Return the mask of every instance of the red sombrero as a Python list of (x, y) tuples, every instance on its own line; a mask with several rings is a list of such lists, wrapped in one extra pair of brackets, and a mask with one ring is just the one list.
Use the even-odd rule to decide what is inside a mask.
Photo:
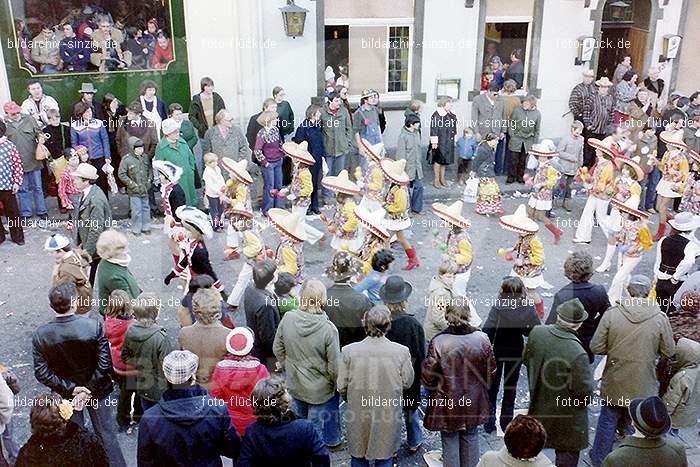
[(389, 237), (389, 233), (384, 226), (384, 220), (386, 211), (382, 208), (371, 212), (362, 206), (356, 206), (354, 211), (356, 216), (360, 222), (374, 234), (385, 240)]
[(469, 220), (462, 216), (463, 205), (463, 201), (456, 201), (455, 203), (448, 205), (441, 203), (435, 203), (432, 205), (432, 209), (437, 216), (449, 223), (465, 229), (470, 228), (471, 224)]
[(618, 157), (625, 157), (623, 153), (622, 153), (613, 146), (613, 142), (610, 136), (605, 138), (606, 139), (601, 140), (594, 138), (588, 138), (588, 144), (592, 147), (601, 151), (606, 157), (608, 159), (614, 162), (614, 159)]
[(617, 199), (613, 198), (610, 203), (614, 207), (621, 211), (623, 211), (636, 217), (642, 220), (649, 220), (650, 216), (648, 213), (641, 211), (630, 206)]
[(231, 208), (226, 209), (226, 214), (230, 214), (239, 215), (249, 218), (254, 218), (254, 213), (247, 209), (243, 204), (239, 202)]
[(375, 162), (379, 162), (383, 159), (385, 152), (385, 148), (384, 143), (381, 142), (373, 145), (368, 141), (362, 137), (361, 143), (370, 156)]
[(307, 141), (303, 141), (299, 144), (290, 141), (283, 144), (282, 147), (283, 151), (290, 157), (295, 160), (299, 162), (309, 166), (314, 165), (315, 161), (312, 155), (308, 150), (308, 145)]
[(336, 176), (330, 176), (324, 177), (321, 181), (322, 186), (333, 191), (346, 194), (352, 196), (358, 195), (361, 191), (360, 187), (349, 179), (348, 171), (344, 169)]
[(549, 139), (544, 139), (539, 143), (532, 146), (528, 153), (536, 157), (554, 157), (559, 155), (559, 151), (553, 141)]
[(220, 162), (223, 168), (226, 170), (237, 179), (243, 183), (247, 185), (251, 185), (253, 183), (253, 179), (247, 169), (247, 161), (245, 160), (235, 161), (232, 159), (225, 157), (223, 157)]
[(268, 212), (268, 218), (277, 231), (293, 240), (297, 242), (304, 242), (307, 238), (306, 230), (302, 221), (302, 214), (298, 213), (292, 213), (283, 209), (277, 208), (271, 208)]
[(520, 234), (530, 234), (538, 232), (539, 228), (538, 224), (527, 216), (526, 207), (524, 204), (518, 207), (514, 214), (501, 216), (498, 224), (503, 228)]

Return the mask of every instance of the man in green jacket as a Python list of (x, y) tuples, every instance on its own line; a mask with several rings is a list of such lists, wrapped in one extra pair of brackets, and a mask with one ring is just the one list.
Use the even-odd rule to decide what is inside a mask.
[(524, 183), (524, 174), (528, 152), (531, 148), (539, 139), (541, 120), (541, 114), (536, 108), (537, 101), (536, 97), (532, 95), (528, 95), (523, 101), (521, 107), (516, 107), (511, 115), (508, 127), (508, 132), (510, 136), (510, 140), (508, 146), (510, 161), (508, 167), (508, 174), (506, 182), (508, 184), (516, 182), (520, 183)]
[[(330, 91), (327, 102), (323, 109), (321, 118), (322, 126), (323, 140), (326, 154), (325, 159), (328, 169), (327, 176), (337, 176), (345, 167), (346, 157), (351, 148), (353, 135), (352, 122), (350, 115), (346, 108), (342, 105), (342, 101), (339, 95), (336, 91)], [(323, 192), (324, 197), (328, 200), (332, 199), (333, 193), (324, 187)]]
[(536, 417), (544, 426), (548, 435), (545, 447), (554, 449), (556, 457), (555, 464), (560, 467), (574, 467), (578, 465), (580, 451), (588, 446), (588, 405), (592, 402), (593, 386), (593, 378), (587, 354), (577, 336), (576, 331), (588, 316), (581, 302), (576, 298), (563, 303), (557, 309), (557, 323), (550, 325), (535, 326), (531, 332), (523, 354), (523, 361), (528, 370), (530, 397), (529, 415)]
[(180, 137), (180, 125), (173, 119), (166, 119), (162, 124), (162, 130), (165, 135), (157, 146), (156, 151), (155, 159), (170, 162), (183, 169), (179, 184), (185, 192), (186, 200), (188, 206), (196, 207), (198, 203), (198, 198), (196, 190), (199, 179), (194, 155), (183, 138)]
[(152, 170), (148, 161), (148, 157), (144, 152), (144, 144), (142, 140), (134, 136), (128, 138), (129, 152), (122, 159), (118, 171), (119, 179), (125, 184), (129, 198), (131, 214), (131, 232), (138, 237), (141, 233), (150, 234), (151, 224), (151, 215), (148, 191), (153, 179)]

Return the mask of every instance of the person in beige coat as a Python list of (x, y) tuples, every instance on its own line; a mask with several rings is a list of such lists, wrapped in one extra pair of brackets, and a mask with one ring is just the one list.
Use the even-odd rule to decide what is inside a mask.
[(668, 391), (664, 394), (663, 398), (672, 420), (672, 433), (685, 428), (692, 429), (693, 435), (697, 435), (697, 425), (700, 414), (700, 343), (687, 338), (680, 338), (676, 345), (675, 361), (679, 370), (671, 379)]
[(123, 51), (121, 45), (124, 41), (123, 33), (118, 29), (114, 27), (108, 16), (103, 16), (98, 23), (98, 29), (91, 35), (94, 52), (90, 55), (90, 60), (93, 65), (99, 67), (100, 71), (112, 71), (120, 69), (125, 69), (131, 65), (132, 59), (132, 53), (129, 51)]
[(403, 410), (400, 402), (403, 391), (411, 386), (414, 376), (409, 349), (402, 345), (389, 341), (385, 336), (391, 324), (391, 314), (385, 306), (379, 305), (372, 308), (364, 315), (364, 326), (368, 336), (363, 340), (343, 347), (341, 361), (339, 367), (337, 388), (343, 398), (347, 401), (346, 418), (348, 449), (353, 459), (360, 462), (364, 461), (375, 460), (375, 465), (391, 465), (391, 460), (400, 447)]
[(454, 280), (456, 269), (450, 262), (444, 262), (439, 268), (438, 275), (434, 276), (429, 283), (429, 293), (427, 305), (427, 310), (424, 321), (423, 326), (426, 341), (430, 342), (438, 333), (446, 329), (448, 325), (445, 315), (446, 308), (453, 301), (453, 294), (451, 290)]
[(499, 451), (487, 451), (480, 459), (476, 467), (554, 467), (553, 463), (541, 452), (546, 442), (547, 434), (543, 425), (534, 417), (526, 415), (517, 415), (509, 424), (504, 433), (504, 445)]
[(209, 390), (211, 385), (211, 376), (218, 362), (224, 359), (229, 354), (225, 344), (230, 330), (221, 324), (221, 296), (217, 290), (210, 288), (199, 289), (193, 296), (192, 301), (193, 312), (196, 320), (194, 324), (181, 328), (178, 340), (181, 350), (189, 350), (198, 356), (199, 364), (196, 374), (196, 382)]
[(55, 263), (52, 275), (52, 287), (68, 282), (71, 282), (75, 284), (78, 295), (76, 298), (77, 302), (77, 314), (84, 314), (90, 311), (92, 307), (92, 287), (89, 281), (88, 269), (92, 258), (84, 251), (76, 247), (71, 247), (70, 240), (66, 237), (60, 234), (52, 234), (45, 242), (44, 248), (49, 254), (55, 258)]

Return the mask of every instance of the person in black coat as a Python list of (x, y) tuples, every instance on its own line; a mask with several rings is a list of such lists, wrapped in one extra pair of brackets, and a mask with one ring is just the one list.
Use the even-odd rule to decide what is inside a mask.
[(322, 166), (326, 153), (323, 138), (321, 116), (321, 110), (319, 106), (312, 104), (306, 109), (306, 118), (298, 127), (292, 140), (298, 144), (305, 140), (308, 144), (308, 149), (314, 159), (315, 163), (309, 168), (312, 176), (313, 187), (313, 191), (311, 195), (311, 203), (308, 210), (309, 214), (321, 215), (319, 202), (320, 180), (322, 176)]
[(508, 277), (503, 280), (498, 299), (490, 311), (486, 321), (483, 326), (483, 330), (488, 336), (494, 350), (497, 366), (493, 381), (489, 389), (489, 397), (491, 405), (491, 420), (484, 426), (486, 433), (494, 432), (496, 421), (495, 417), (497, 401), (501, 380), (503, 380), (503, 396), (500, 420), (500, 426), (504, 431), (513, 418), (514, 406), (524, 346), (524, 337), (528, 336), (534, 326), (541, 324), (533, 303), (527, 296), (527, 290), (519, 277)]
[(391, 313), (392, 319), (390, 328), (386, 335), (389, 340), (406, 346), (409, 350), (414, 371), (414, 379), (412, 385), (404, 391), (403, 398), (404, 417), (406, 425), (408, 449), (410, 453), (415, 453), (422, 443), (422, 434), (417, 409), (420, 402), (420, 386), (423, 362), (426, 356), (424, 329), (413, 315), (406, 313), (408, 298), (412, 291), (412, 286), (399, 276), (389, 276), (378, 293)]
[(17, 467), (32, 467), (49, 465), (59, 467), (108, 467), (109, 463), (105, 450), (99, 438), (74, 422), (69, 421), (75, 409), (57, 393), (46, 393), (32, 399), (30, 419), (32, 434), (28, 441), (20, 450), (15, 465)]
[(268, 260), (256, 262), (253, 268), (253, 283), (246, 288), (243, 298), (243, 304), (246, 316), (246, 325), (254, 332), (255, 340), (251, 351), (251, 355), (264, 363), (270, 372), (276, 371), (276, 360), (272, 349), (275, 335), (281, 320), (279, 311), (274, 294), (266, 289), (268, 285), (273, 279), (277, 268), (275, 262)]
[(251, 399), (257, 421), (247, 427), (239, 459), (235, 465), (239, 467), (264, 467), (282, 464), (286, 467), (330, 467), (330, 457), (318, 433), (311, 422), (305, 419), (298, 419), (290, 409), (292, 399), (286, 389), (284, 379), (274, 376), (259, 381), (252, 392)]
[(554, 324), (557, 319), (557, 308), (563, 303), (576, 298), (580, 300), (588, 314), (588, 318), (583, 322), (577, 333), (580, 340), (589, 357), (589, 361), (593, 364), (594, 356), (590, 349), (590, 342), (604, 313), (611, 306), (604, 286), (590, 283), (589, 280), (593, 273), (593, 261), (591, 255), (585, 252), (575, 252), (566, 259), (564, 266), (564, 274), (571, 282), (558, 291), (555, 295), (550, 313), (545, 324)]
[(83, 316), (76, 315), (77, 303), (77, 291), (74, 283), (65, 283), (52, 288), (49, 294), (50, 305), (57, 315), (54, 320), (39, 327), (34, 333), (32, 339), (34, 366), (34, 373), (37, 380), (64, 398), (76, 401), (90, 401), (83, 410), (74, 412), (72, 420), (82, 426), (84, 425), (84, 411), (89, 413), (95, 431), (104, 446), (110, 461), (110, 465), (122, 467), (126, 464), (116, 437), (117, 428), (116, 421), (109, 405), (105, 400), (113, 390), (111, 355), (108, 342), (100, 322)]

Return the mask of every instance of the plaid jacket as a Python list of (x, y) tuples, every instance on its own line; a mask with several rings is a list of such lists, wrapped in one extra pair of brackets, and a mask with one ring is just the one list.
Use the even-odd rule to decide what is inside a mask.
[(0, 190), (6, 190), (11, 191), (14, 184), (21, 185), (24, 172), (22, 160), (16, 146), (5, 136), (0, 139)]
[(614, 96), (608, 95), (602, 96), (596, 92), (590, 95), (587, 101), (587, 104), (584, 109), (583, 118), (585, 126), (593, 133), (602, 134), (607, 133), (613, 123)]
[(569, 100), (569, 108), (574, 117), (578, 117), (583, 115), (588, 99), (596, 91), (594, 83), (587, 85), (581, 82), (572, 89)]

